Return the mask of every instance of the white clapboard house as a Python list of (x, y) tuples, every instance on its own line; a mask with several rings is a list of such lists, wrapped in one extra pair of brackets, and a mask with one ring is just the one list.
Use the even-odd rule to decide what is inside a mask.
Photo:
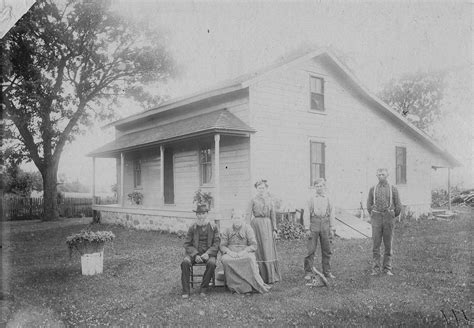
[[(431, 200), (431, 176), (433, 168), (453, 168), (460, 163), (425, 134), (367, 90), (341, 61), (328, 51), (322, 50), (309, 53), (260, 71), (240, 77), (199, 93), (165, 102), (158, 107), (112, 122), (117, 134), (114, 141), (92, 151), (88, 156), (95, 158), (116, 158), (119, 201), (116, 205), (95, 205), (103, 221), (114, 222), (146, 229), (183, 230), (193, 221), (193, 196), (197, 189), (213, 194), (213, 202), (210, 216), (216, 219), (228, 219), (232, 210), (244, 210), (254, 193), (253, 183), (260, 178), (268, 179), (272, 195), (295, 208), (302, 208), (308, 197), (312, 181), (318, 177), (326, 178), (329, 191), (336, 206), (351, 211), (359, 208), (361, 199), (365, 205), (368, 189), (377, 182), (375, 174), (377, 167), (387, 167), (390, 173), (389, 179), (400, 191), (402, 203), (418, 214), (429, 211)], [(141, 206), (132, 205), (126, 196), (134, 191), (142, 192), (143, 200)]]

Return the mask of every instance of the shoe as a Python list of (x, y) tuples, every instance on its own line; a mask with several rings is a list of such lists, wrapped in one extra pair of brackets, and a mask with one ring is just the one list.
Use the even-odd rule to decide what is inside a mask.
[(206, 295), (206, 289), (204, 288), (200, 288), (199, 291), (200, 296), (205, 297)]
[(377, 269), (372, 269), (371, 274), (369, 275), (373, 276), (377, 275), (381, 272)]
[(330, 273), (325, 274), (326, 279), (327, 278), (334, 279), (336, 278), (333, 274), (329, 272)]
[(393, 276), (394, 274), (390, 271), (392, 270), (385, 270), (384, 273), (389, 276)]
[(304, 278), (306, 281), (310, 281), (312, 279), (311, 274), (310, 275), (309, 273), (305, 275)]
[(188, 299), (189, 297), (189, 295), (187, 294), (182, 294), (181, 298), (182, 296), (182, 299)]

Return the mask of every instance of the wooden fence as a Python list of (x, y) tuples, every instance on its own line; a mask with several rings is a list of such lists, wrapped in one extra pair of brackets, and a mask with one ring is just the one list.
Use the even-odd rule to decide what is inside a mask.
[[(43, 198), (4, 197), (2, 207), (2, 220), (23, 220), (38, 219), (43, 216)], [(88, 217), (92, 217), (92, 198), (62, 198), (58, 200), (58, 205), (59, 215), (62, 217), (80, 217), (84, 216)], [(111, 197), (104, 198), (96, 197), (96, 204), (112, 204), (117, 203), (117, 200)]]

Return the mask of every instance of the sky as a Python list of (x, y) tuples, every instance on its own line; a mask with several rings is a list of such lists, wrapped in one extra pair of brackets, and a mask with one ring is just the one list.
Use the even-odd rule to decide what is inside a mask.
[[(453, 147), (456, 156), (460, 154), (462, 161), (468, 163), (474, 152), (472, 144), (472, 83), (473, 35), (472, 30), (473, 4), (465, 1), (422, 2), (418, 1), (339, 1), (334, 3), (329, 1), (165, 1), (114, 0), (114, 9), (133, 20), (139, 20), (162, 32), (180, 70), (180, 75), (157, 92), (175, 97), (198, 91), (226, 79), (267, 66), (279, 59), (286, 54), (302, 47), (333, 47), (363, 84), (376, 94), (391, 78), (397, 78), (406, 73), (419, 71), (450, 70), (452, 78), (450, 116), (439, 127), (446, 130), (445, 147)], [(92, 178), (92, 160), (83, 155), (113, 139), (113, 129), (104, 130), (100, 127), (108, 122), (102, 122), (91, 128), (89, 132), (67, 147), (60, 163), (59, 172), (90, 185)], [(115, 168), (111, 160), (96, 159), (97, 183), (101, 188), (107, 188), (115, 182)], [(117, 108), (117, 117), (124, 117), (143, 109), (130, 105), (122, 108)], [(472, 184), (472, 168), (465, 168), (458, 172), (459, 179), (466, 179)]]

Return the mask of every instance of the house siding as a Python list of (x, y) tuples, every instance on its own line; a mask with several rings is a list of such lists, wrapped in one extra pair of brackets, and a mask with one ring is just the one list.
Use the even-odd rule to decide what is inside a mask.
[[(214, 193), (215, 187), (214, 183), (207, 185), (200, 186), (199, 157), (199, 149), (202, 144), (211, 145), (214, 154), (214, 138), (203, 138), (167, 146), (173, 149), (174, 189), (174, 204), (162, 205), (160, 181), (160, 165), (159, 148), (153, 148), (145, 152), (129, 154), (125, 154), (124, 181), (125, 206), (131, 205), (126, 196), (135, 190), (144, 193), (142, 208), (185, 209), (191, 210), (194, 206), (193, 201), (194, 193), (200, 188), (205, 192)], [(249, 185), (250, 181), (249, 160), (249, 138), (243, 137), (233, 137), (222, 135), (220, 142), (220, 207), (223, 218), (229, 218), (233, 209), (243, 210), (250, 199)], [(138, 188), (134, 188), (133, 179), (133, 160), (138, 157), (141, 161), (142, 185)], [(120, 161), (117, 161), (117, 172), (120, 172)]]
[[(309, 145), (311, 141), (325, 142), (326, 148), (326, 176), (330, 193), (336, 205), (345, 209), (354, 210), (358, 208), (361, 198), (365, 205), (368, 189), (377, 182), (375, 172), (378, 167), (385, 167), (389, 169), (391, 183), (395, 183), (395, 146), (402, 146), (407, 148), (407, 185), (398, 185), (403, 203), (417, 212), (427, 211), (430, 205), (431, 173), (431, 165), (442, 161), (438, 155), (434, 154), (412, 136), (401, 125), (396, 124), (348, 85), (339, 74), (319, 58), (300, 65), (275, 72), (251, 85), (249, 89), (251, 117), (250, 125), (258, 131), (251, 139), (252, 180), (265, 176), (269, 181), (271, 192), (291, 207), (302, 207), (310, 192), (310, 162)], [(325, 78), (325, 113), (310, 112), (309, 93), (309, 75)]]

